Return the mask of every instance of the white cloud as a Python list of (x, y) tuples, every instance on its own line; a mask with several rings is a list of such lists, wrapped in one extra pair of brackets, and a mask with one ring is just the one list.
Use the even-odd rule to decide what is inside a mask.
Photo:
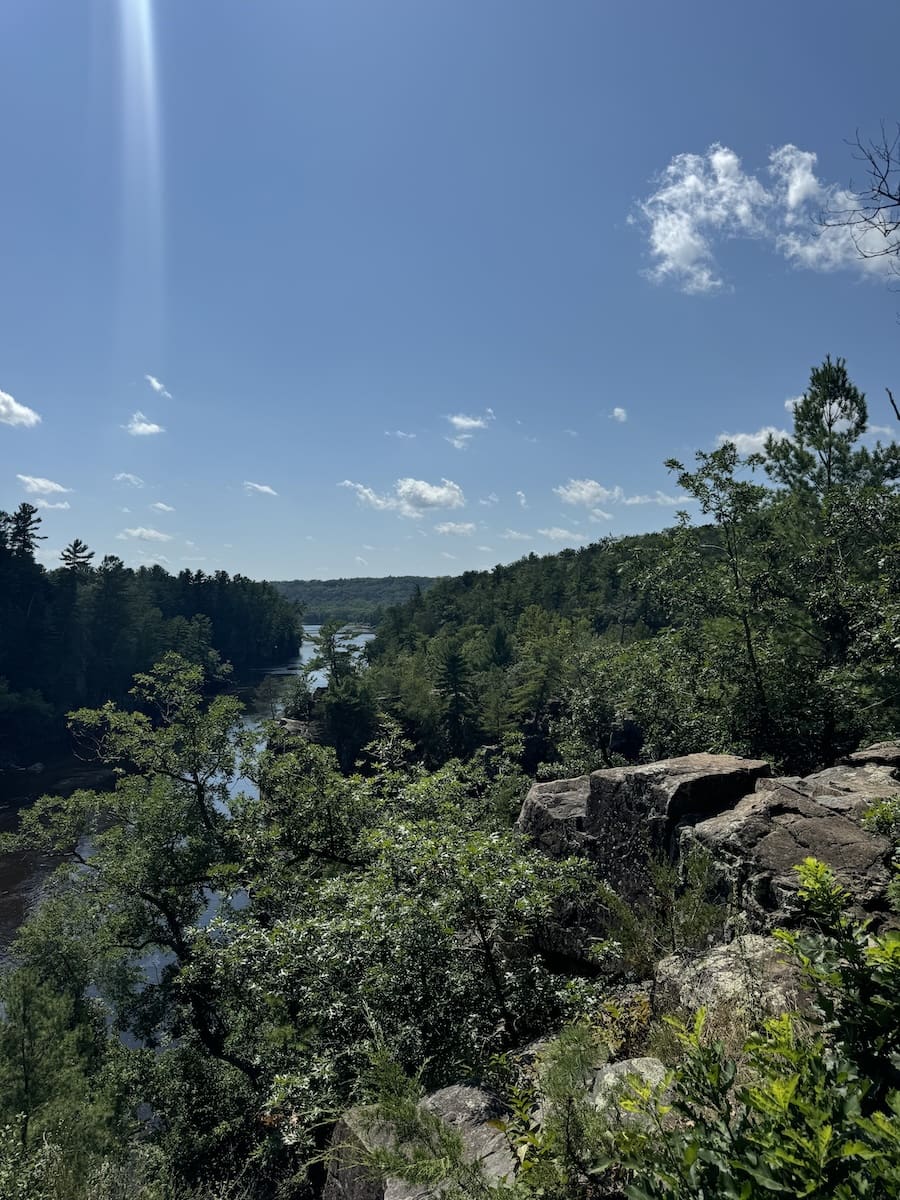
[(524, 492), (518, 489), (515, 494), (519, 504), (523, 509), (528, 507), (527, 498)]
[(353, 560), (358, 564), (364, 566), (368, 566), (368, 560), (361, 556), (357, 555)]
[(476, 526), (473, 522), (443, 522), (434, 526), (435, 531), (442, 535), (455, 535), (468, 536), (474, 533)]
[(243, 486), (247, 494), (263, 494), (277, 497), (278, 493), (270, 486), (265, 484), (261, 484), (249, 481), (244, 481)]
[(554, 526), (550, 528), (543, 528), (538, 530), (538, 533), (549, 540), (561, 542), (582, 542), (587, 540), (586, 536), (580, 533), (571, 531), (563, 528)]
[(745, 455), (760, 453), (764, 450), (766, 440), (771, 435), (777, 440), (789, 437), (787, 431), (771, 426), (766, 426), (753, 433), (721, 433), (716, 439), (719, 446), (727, 442), (734, 443), (739, 453)]
[(504, 540), (519, 541), (532, 541), (532, 536), (531, 534), (518, 531), (508, 528), (504, 533), (500, 535)]
[(158, 501), (148, 506), (153, 510), (164, 513), (171, 513), (176, 511), (174, 507), (160, 501)]
[(455, 561), (457, 556), (445, 551), (441, 551), (441, 556), (442, 558)]
[(492, 492), (486, 497), (479, 499), (479, 504), (483, 506), (493, 506), (499, 503), (499, 497), (496, 493)]
[(662, 506), (675, 506), (694, 502), (691, 497), (682, 494), (670, 495), (658, 490), (652, 494), (640, 494), (628, 496), (624, 499), (624, 505), (635, 505), (656, 504)]
[(407, 477), (396, 480), (392, 494), (379, 494), (366, 485), (348, 480), (342, 481), (338, 486), (350, 488), (355, 491), (360, 503), (379, 511), (396, 511), (400, 516), (416, 519), (422, 517), (425, 511), (441, 508), (455, 509), (465, 506), (465, 498), (462, 489), (454, 482), (445, 478), (438, 484), (432, 484), (427, 481)]
[(573, 438), (575, 438), (579, 436), (577, 431), (569, 428), (562, 430), (565, 434)]
[(488, 417), (475, 417), (464, 414), (447, 415), (447, 419), (456, 431), (461, 432), (468, 432), (476, 430), (482, 430), (487, 428), (488, 421)]
[(867, 427), (866, 433), (877, 437), (882, 435), (890, 438), (896, 441), (897, 431), (894, 427), (876, 424), (872, 424)]
[(68, 501), (54, 502), (42, 499), (37, 501), (37, 507), (40, 508), (50, 510), (69, 510), (71, 506)]
[(784, 407), (787, 412), (793, 414), (797, 406), (804, 397), (801, 395), (799, 396), (790, 397), (784, 400)]
[(596, 523), (613, 519), (613, 514), (599, 508), (593, 508), (590, 512), (590, 520)]
[(134, 528), (127, 528), (116, 535), (118, 540), (135, 540), (157, 542), (167, 542), (172, 540), (172, 535), (164, 533), (153, 528), (143, 527), (138, 527)]
[(627, 412), (625, 408), (617, 406), (612, 411), (610, 414), (610, 418), (620, 423), (625, 423), (627, 420)]
[(0, 390), (0, 422), (13, 426), (28, 428), (33, 427), (43, 420), (38, 413), (30, 408), (16, 401), (12, 395)]
[(822, 183), (815, 174), (817, 155), (788, 143), (771, 151), (766, 172), (746, 173), (736, 152), (715, 142), (704, 154), (685, 153), (676, 155), (657, 179), (655, 191), (639, 203), (632, 219), (646, 228), (652, 265), (647, 273), (654, 282), (671, 282), (687, 293), (710, 293), (725, 287), (715, 256), (717, 244), (741, 237), (762, 241), (796, 267), (826, 272), (850, 267), (868, 275), (882, 275), (891, 269), (889, 258), (861, 258), (859, 250), (883, 250), (883, 240), (877, 230), (843, 225), (824, 226), (817, 220), (821, 212), (853, 209), (856, 202), (852, 193), (835, 184)]
[(122, 427), (132, 436), (147, 436), (159, 434), (165, 431), (163, 427), (151, 421), (141, 411), (136, 411), (129, 420), (128, 424)]
[(492, 553), (494, 552), (492, 547), (485, 545), (479, 545), (475, 548), (479, 551), (485, 553)]
[(554, 488), (554, 493), (560, 497), (564, 503), (572, 505), (583, 505), (587, 507), (594, 507), (606, 503), (624, 500), (625, 496), (621, 487), (608, 488), (591, 479), (570, 479), (568, 483)]
[(411, 432), (407, 432), (400, 430), (395, 430), (393, 431), (385, 431), (385, 436), (405, 440), (415, 439), (417, 435)]
[(162, 382), (157, 378), (150, 374), (145, 374), (144, 378), (150, 386), (154, 392), (164, 398), (171, 399), (172, 397)]
[(144, 480), (133, 474), (125, 472), (119, 472), (112, 478), (116, 482), (124, 482), (137, 488), (144, 487)]
[(446, 436), (445, 440), (457, 450), (464, 450), (472, 439), (472, 435), (468, 433), (463, 433), (453, 436)]
[(69, 493), (71, 489), (53, 481), (42, 477), (35, 477), (21, 474), (17, 474), (17, 478), (23, 485), (26, 492), (30, 494), (45, 495)]

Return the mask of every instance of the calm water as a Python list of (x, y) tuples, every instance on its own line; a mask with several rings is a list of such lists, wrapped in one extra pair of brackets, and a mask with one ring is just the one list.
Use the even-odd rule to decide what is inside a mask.
[[(4, 953), (29, 909), (39, 897), (41, 886), (54, 865), (53, 860), (45, 856), (33, 854), (12, 854), (0, 856), (0, 957)], [(259, 670), (256, 674), (260, 682), (267, 676), (284, 679), (300, 674), (301, 668), (317, 654), (316, 646), (311, 638), (318, 633), (320, 626), (306, 626), (304, 630), (304, 638), (298, 655), (284, 664)], [(241, 693), (246, 709), (243, 719), (245, 727), (259, 727), (263, 719), (272, 714), (257, 707), (252, 687)], [(69, 779), (77, 779), (80, 768), (74, 766), (63, 773), (59, 771), (42, 783), (41, 776), (23, 776), (23, 792), (26, 788), (34, 794), (34, 787), (52, 792), (54, 783), (64, 774)], [(16, 828), (18, 810), (28, 803), (28, 796), (22, 795), (0, 808), (0, 832)], [(248, 779), (237, 778), (232, 785), (232, 792), (253, 792), (253, 786)], [(360, 647), (373, 637), (373, 633), (362, 633), (350, 639), (351, 644)], [(317, 686), (326, 682), (324, 672), (315, 672), (311, 678), (311, 686)], [(86, 778), (79, 786), (91, 787), (91, 781)]]

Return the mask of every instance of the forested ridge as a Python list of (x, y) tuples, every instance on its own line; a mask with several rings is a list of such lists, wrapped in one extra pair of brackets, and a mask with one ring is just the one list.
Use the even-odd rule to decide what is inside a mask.
[(392, 576), (373, 578), (360, 576), (350, 578), (274, 581), (273, 586), (289, 600), (298, 604), (308, 624), (320, 624), (330, 621), (350, 622), (369, 625), (377, 625), (388, 607), (404, 603), (417, 589), (424, 593), (437, 581), (431, 577), (409, 576)]
[[(331, 622), (319, 634), (325, 694), (294, 683), (260, 747), (234, 696), (217, 691), (213, 638), (154, 646), (156, 665), (137, 671), (128, 699), (87, 700), (68, 716), (74, 744), (117, 770), (115, 791), (40, 798), (2, 845), (63, 861), (13, 946), (0, 1027), (0, 1200), (306, 1200), (444, 1195), (453, 1200), (756, 1200), (776, 1194), (822, 1200), (900, 1196), (900, 938), (896, 932), (900, 746), (895, 740), (841, 769), (833, 765), (860, 745), (900, 733), (900, 448), (871, 437), (867, 404), (839, 358), (813, 368), (788, 438), (770, 437), (762, 454), (743, 458), (732, 443), (668, 465), (687, 501), (675, 527), (441, 581), (386, 612), (375, 640), (360, 650)], [(216, 595), (216, 581), (110, 566), (135, 603), (157, 597), (151, 628), (188, 637), (197, 620), (161, 605)], [(45, 574), (7, 533), (6, 569), (37, 588), (49, 613), (68, 586), (89, 613), (106, 578), (83, 563)], [(268, 587), (223, 578), (223, 595), (257, 599), (255, 661), (287, 635), (288, 607)], [(728, 953), (736, 986), (708, 1001)], [(611, 844), (623, 847), (615, 871), (602, 868)], [(197, 629), (216, 629), (216, 612), (206, 611)], [(609, 1097), (605, 1070), (625, 1088)]]
[(48, 570), (35, 557), (42, 535), (42, 518), (37, 507), (24, 502), (11, 514), (0, 511), (0, 759), (20, 765), (50, 756), (68, 746), (63, 714), (77, 706), (127, 698), (134, 673), (148, 668), (170, 649), (192, 662), (204, 663), (214, 652), (238, 670), (281, 661), (296, 652), (299, 637), (297, 611), (270, 585), (236, 575), (185, 570), (174, 576), (158, 565), (129, 569), (117, 556), (107, 555), (95, 563), (96, 554), (77, 538), (61, 553), (61, 566)]

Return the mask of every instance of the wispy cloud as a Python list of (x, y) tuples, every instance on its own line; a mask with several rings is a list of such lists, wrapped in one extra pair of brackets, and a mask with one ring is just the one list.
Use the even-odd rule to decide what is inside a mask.
[(560, 527), (554, 526), (554, 527), (538, 529), (538, 533), (549, 540), (557, 542), (583, 542), (587, 540), (586, 536), (580, 533), (571, 531)]
[(170, 393), (159, 379), (150, 374), (145, 374), (144, 378), (155, 393), (164, 398), (171, 399), (172, 397)]
[(444, 551), (441, 552), (441, 557), (445, 559), (455, 561), (457, 556), (451, 553)]
[(134, 474), (126, 472), (120, 472), (113, 476), (114, 482), (121, 482), (126, 483), (134, 487), (139, 488), (143, 487), (144, 483), (143, 479)]
[(412, 432), (408, 432), (400, 430), (396, 430), (392, 431), (385, 431), (385, 436), (405, 440), (410, 440), (415, 439), (417, 435)]
[(465, 496), (459, 485), (448, 479), (442, 479), (440, 484), (432, 484), (427, 481), (406, 477), (395, 481), (393, 493), (380, 494), (367, 485), (348, 480), (342, 481), (338, 486), (349, 488), (355, 492), (360, 503), (379, 511), (393, 511), (404, 517), (418, 519), (428, 510), (442, 508), (455, 509), (465, 506)]
[(149, 506), (153, 510), (163, 513), (171, 513), (176, 511), (174, 507), (158, 500)]
[(532, 536), (531, 534), (507, 528), (500, 536), (505, 540), (516, 541), (532, 541)]
[(485, 545), (479, 545), (475, 548), (479, 551), (485, 553), (492, 553), (494, 552), (492, 547)]
[(362, 566), (368, 566), (368, 560), (361, 556), (357, 555), (354, 559), (356, 563)]
[(21, 474), (17, 474), (17, 478), (22, 484), (27, 494), (42, 495), (47, 495), (69, 493), (72, 489), (46, 478)]
[(734, 443), (739, 453), (747, 455), (755, 453), (761, 453), (769, 436), (779, 440), (789, 437), (788, 431), (772, 426), (766, 426), (753, 433), (720, 433), (717, 438), (717, 445), (721, 446), (727, 442)]
[(625, 408), (619, 406), (615, 406), (609, 415), (610, 418), (620, 423), (625, 423), (627, 420), (627, 412)]
[(839, 185), (822, 182), (815, 174), (817, 155), (788, 143), (772, 151), (764, 172), (746, 172), (736, 152), (716, 142), (702, 154), (684, 153), (675, 156), (657, 179), (655, 190), (639, 204), (631, 220), (647, 230), (652, 265), (647, 274), (655, 283), (671, 282), (687, 293), (701, 294), (722, 290), (726, 285), (715, 257), (718, 245), (737, 238), (751, 239), (767, 245), (793, 266), (823, 272), (849, 268), (871, 276), (884, 275), (892, 266), (890, 258), (860, 256), (860, 251), (883, 249), (883, 240), (877, 230), (821, 225), (816, 219), (822, 210), (842, 211), (855, 207), (854, 195)]
[(128, 424), (123, 427), (131, 436), (149, 436), (159, 434), (165, 431), (162, 426), (149, 420), (142, 412), (136, 411), (129, 420)]
[(465, 449), (476, 431), (487, 430), (490, 421), (494, 420), (494, 414), (493, 409), (487, 408), (483, 416), (475, 416), (462, 413), (453, 414), (446, 417), (453, 429), (453, 434), (446, 437), (447, 441), (457, 449)]
[(277, 496), (278, 494), (271, 486), (250, 481), (244, 481), (243, 486), (247, 494), (263, 494), (271, 496)]
[(37, 507), (48, 510), (68, 510), (72, 507), (68, 501), (53, 502), (43, 499), (39, 499), (36, 503)]
[(492, 492), (486, 497), (479, 499), (479, 505), (490, 507), (499, 503), (499, 496), (494, 492)]
[(157, 530), (151, 527), (136, 527), (134, 528), (126, 528), (116, 535), (118, 540), (135, 540), (153, 542), (167, 542), (172, 540), (172, 535)]
[(12, 395), (0, 390), (0, 422), (12, 426), (30, 428), (40, 423), (42, 419), (36, 411), (16, 401)]
[(525, 492), (518, 489), (515, 494), (520, 507), (524, 509), (528, 507), (527, 498)]
[(472, 522), (448, 522), (437, 523), (434, 528), (437, 533), (443, 535), (449, 535), (470, 536), (476, 531), (476, 525)]

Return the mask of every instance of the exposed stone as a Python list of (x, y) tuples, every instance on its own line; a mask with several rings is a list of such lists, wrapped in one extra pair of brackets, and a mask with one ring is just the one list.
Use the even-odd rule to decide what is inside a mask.
[(657, 1088), (664, 1082), (667, 1072), (663, 1063), (656, 1058), (638, 1057), (604, 1065), (595, 1071), (590, 1096), (596, 1109), (612, 1124), (634, 1124), (642, 1118), (620, 1106), (620, 1100), (634, 1096), (631, 1080), (636, 1079)]
[(813, 797), (822, 805), (858, 821), (875, 800), (894, 797), (900, 793), (900, 785), (889, 766), (871, 763), (856, 766), (840, 765), (829, 768), (807, 777), (803, 781), (812, 791)]
[[(333, 1152), (323, 1193), (323, 1200), (422, 1200), (435, 1197), (440, 1192), (432, 1186), (417, 1187), (395, 1179), (385, 1179), (366, 1167), (366, 1157), (372, 1150), (389, 1147), (393, 1141), (390, 1126), (374, 1121), (371, 1108), (358, 1108), (348, 1111), (337, 1125), (332, 1142)], [(497, 1104), (484, 1091), (470, 1087), (458, 1085), (442, 1089), (425, 1098), (421, 1103), (457, 1131), (462, 1140), (464, 1157), (471, 1162), (479, 1162), (487, 1180), (499, 1180), (513, 1173), (515, 1164), (503, 1133), (489, 1123), (501, 1114)]]
[(786, 959), (784, 947), (774, 939), (756, 934), (745, 934), (726, 945), (716, 946), (700, 957), (691, 959), (673, 954), (663, 959), (656, 966), (654, 1001), (658, 1012), (685, 1009), (693, 1012), (702, 1007), (712, 1010), (724, 1007), (739, 1009), (757, 1016), (773, 1016), (802, 1006), (804, 997), (800, 973), (794, 963)]
[(878, 743), (850, 754), (844, 761), (847, 765), (858, 766), (869, 764), (884, 766), (900, 771), (900, 741), (892, 740)]
[(555, 857), (581, 853), (597, 862), (604, 877), (627, 893), (643, 885), (639, 867), (649, 851), (663, 849), (679, 821), (704, 817), (729, 807), (752, 790), (757, 781), (769, 773), (769, 763), (726, 755), (695, 754), (644, 765), (603, 769), (575, 779), (536, 783), (528, 792), (516, 828), (532, 837), (541, 849)]
[(885, 912), (891, 848), (886, 840), (863, 831), (853, 820), (811, 799), (795, 781), (789, 781), (782, 786), (766, 787), (740, 800), (735, 807), (682, 830), (682, 847), (695, 842), (707, 848), (728, 882), (733, 904), (745, 912), (753, 928), (760, 929), (789, 920), (798, 883), (793, 867), (810, 855), (828, 864), (861, 911)]

